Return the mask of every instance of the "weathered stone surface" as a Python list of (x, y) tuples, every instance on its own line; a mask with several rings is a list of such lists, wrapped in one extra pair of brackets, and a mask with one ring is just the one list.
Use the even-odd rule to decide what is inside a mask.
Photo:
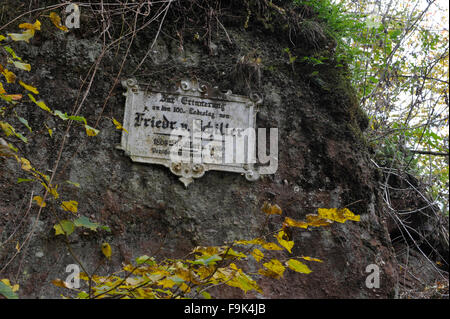
[[(145, 55), (155, 32), (139, 33), (121, 73), (123, 78), (133, 75), (152, 85), (162, 87), (190, 75), (222, 89), (231, 89), (238, 94), (249, 94), (251, 89), (265, 95), (257, 119), (257, 127), (278, 127), (280, 140), (278, 172), (255, 182), (248, 182), (240, 175), (211, 171), (186, 189), (169, 170), (161, 166), (135, 163), (114, 147), (120, 143), (121, 134), (107, 117), (122, 119), (125, 101), (121, 86), (116, 88), (102, 111), (107, 96), (126, 50), (127, 42), (117, 51), (108, 51), (105, 55), (81, 112), (92, 123), (99, 119), (100, 135), (87, 138), (82, 127), (74, 127), (68, 134), (61, 158), (57, 180), (62, 197), (79, 201), (79, 213), (111, 228), (112, 232), (76, 232), (71, 237), (71, 246), (91, 271), (101, 259), (100, 244), (107, 240), (113, 248), (113, 260), (99, 269), (101, 273), (117, 270), (121, 264), (143, 254), (181, 257), (196, 245), (219, 245), (234, 239), (249, 239), (259, 234), (264, 218), (260, 210), (264, 200), (279, 204), (285, 215), (300, 220), (320, 207), (348, 207), (362, 218), (360, 223), (334, 224), (330, 227), (307, 231), (293, 230), (294, 255), (314, 256), (325, 261), (311, 265), (313, 272), (307, 276), (287, 272), (281, 281), (261, 280), (265, 297), (272, 298), (360, 298), (393, 296), (396, 273), (393, 251), (377, 186), (378, 177), (371, 165), (360, 133), (366, 124), (342, 71), (330, 65), (318, 67), (320, 84), (309, 77), (311, 67), (298, 64), (293, 68), (281, 49), (290, 46), (288, 36), (280, 36), (258, 29), (244, 30), (240, 24), (225, 24), (227, 35), (221, 30), (209, 46), (186, 35), (182, 53), (179, 44), (168, 35), (172, 31), (169, 26), (160, 35), (156, 46), (139, 71), (132, 74)], [(55, 109), (70, 113), (78, 96), (78, 89), (101, 50), (101, 42), (88, 32), (79, 31), (66, 34), (43, 29), (42, 34), (29, 44), (17, 44), (17, 51), (34, 66), (27, 80), (40, 88), (40, 96)], [(21, 286), (20, 296), (24, 298), (59, 298), (61, 291), (50, 283), (52, 279), (66, 277), (65, 266), (74, 262), (61, 239), (54, 236), (52, 226), (56, 221), (50, 210), (43, 210), (29, 246), (1, 273), (1, 277), (17, 277)], [(37, 212), (36, 205), (24, 216), (31, 194), (43, 192), (38, 185), (28, 187), (15, 182), (22, 174), (14, 160), (0, 159), (0, 242), (5, 241), (22, 219), (26, 226), (21, 228), (23, 240), (30, 229)], [(66, 123), (50, 118), (31, 105), (29, 109), (20, 110), (34, 129), (45, 123), (55, 131), (53, 139), (38, 133), (23, 150), (40, 170), (51, 169), (55, 163)], [(380, 289), (370, 290), (365, 287), (366, 265), (377, 263), (382, 269)], [(230, 287), (214, 291), (215, 297), (262, 297), (251, 293), (245, 295)], [(239, 67), (240, 58), (256, 50), (262, 64)], [(0, 249), (0, 269), (14, 253), (14, 243), (9, 243)], [(263, 231), (268, 233), (277, 229), (283, 220), (275, 217)], [(67, 184), (66, 180), (79, 183), (80, 189)], [(243, 78), (252, 78), (250, 90)]]

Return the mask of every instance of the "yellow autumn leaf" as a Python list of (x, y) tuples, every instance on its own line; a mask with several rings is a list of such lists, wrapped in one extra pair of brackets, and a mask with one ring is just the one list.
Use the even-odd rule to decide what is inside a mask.
[(5, 90), (2, 83), (0, 81), (0, 94), (3, 94), (7, 92)]
[(255, 238), (257, 239), (249, 240), (245, 240), (235, 241), (234, 243), (238, 245), (258, 245), (267, 250), (284, 250), (275, 243), (271, 242), (267, 242), (261, 238)]
[(61, 19), (59, 15), (55, 12), (51, 12), (50, 15), (50, 19), (55, 26), (61, 30), (65, 32), (68, 32), (68, 28), (65, 26), (61, 24)]
[(288, 217), (286, 217), (284, 221), (284, 225), (285, 224), (288, 226), (302, 228), (306, 229), (308, 228), (308, 224), (305, 222), (301, 221), (297, 221)]
[(5, 68), (0, 64), (0, 70), (1, 72), (4, 76), (7, 81), (7, 83), (14, 83), (16, 79), (16, 75), (12, 72)]
[(265, 213), (269, 215), (273, 215), (276, 214), (281, 215), (282, 211), (280, 207), (277, 205), (272, 205), (266, 202), (263, 204), (262, 211)]
[(63, 280), (59, 279), (54, 279), (56, 280), (52, 280), (52, 284), (58, 287), (65, 288), (69, 288), (65, 282)]
[(185, 281), (190, 281), (197, 284), (199, 283), (193, 276), (193, 274), (188, 270), (182, 269), (178, 269), (173, 273), (177, 276)]
[(257, 239), (249, 240), (243, 240), (235, 241), (234, 243), (238, 245), (262, 245), (266, 242), (260, 238), (255, 238)]
[(33, 95), (29, 93), (28, 96), (30, 99), (32, 101), (38, 106), (42, 109), (48, 112), (53, 114), (50, 108), (44, 102), (40, 100), (41, 101), (36, 101), (36, 100)]
[(233, 287), (239, 288), (245, 292), (252, 290), (259, 291), (257, 292), (262, 292), (261, 288), (257, 284), (252, 278), (247, 275), (239, 268), (232, 262), (229, 266), (230, 269), (219, 268), (213, 278), (219, 279), (227, 285)]
[(22, 99), (23, 96), (20, 94), (11, 94), (7, 95), (4, 95), (9, 98), (10, 98), (15, 101)]
[(37, 105), (42, 109), (50, 113), (52, 113), (51, 109), (44, 103), (46, 102), (40, 101), (39, 101), (35, 104)]
[(187, 293), (191, 291), (191, 289), (187, 284), (183, 282), (182, 284), (181, 282), (180, 288), (183, 292)]
[[(12, 151), (14, 150), (10, 147), (13, 145), (8, 144), (4, 139), (0, 138), (0, 157), (10, 157), (17, 156)], [(0, 123), (1, 125), (1, 121)]]
[(35, 94), (39, 94), (38, 90), (34, 87), (30, 85), (23, 83), (25, 82), (19, 81), (19, 84), (25, 88), (26, 90), (31, 92)]
[(30, 171), (32, 168), (30, 161), (25, 158), (22, 157), (20, 160), (21, 164), (21, 168), (26, 171)]
[(264, 257), (264, 255), (259, 249), (255, 248), (251, 253), (251, 254), (255, 259), (257, 262), (261, 261)]
[(80, 272), (79, 277), (80, 279), (85, 281), (89, 281), (89, 276), (84, 272)]
[(24, 41), (28, 43), (29, 43), (29, 40), (33, 37), (35, 33), (34, 29), (28, 29), (21, 33), (8, 33), (8, 37), (9, 35), (13, 41)]
[(283, 238), (286, 236), (286, 233), (282, 230), (275, 236), (279, 243), (279, 244), (291, 253), (292, 253), (292, 247), (294, 246), (294, 242), (292, 241), (288, 241)]
[(312, 272), (307, 266), (299, 261), (294, 259), (291, 259), (287, 261), (286, 264), (289, 268), (297, 272), (302, 273), (308, 274)]
[(48, 188), (45, 184), (43, 184), (50, 194), (56, 199), (60, 198), (59, 197), (59, 193), (57, 191), (58, 185), (55, 185), (54, 187), (51, 185), (50, 184)]
[(29, 64), (18, 61), (12, 61), (12, 62), (16, 68), (17, 68), (27, 71), (31, 71), (31, 65)]
[(90, 125), (85, 125), (86, 133), (89, 136), (96, 136), (99, 132), (100, 131), (94, 128), (89, 126)]
[(318, 215), (322, 218), (327, 219), (341, 223), (343, 223), (348, 220), (356, 221), (360, 221), (360, 216), (355, 214), (348, 209), (346, 208), (341, 209), (333, 208), (319, 208), (318, 211)]
[(158, 285), (162, 286), (164, 288), (172, 288), (175, 284), (176, 283), (172, 280), (168, 278), (166, 278), (158, 282)]
[(204, 255), (212, 255), (219, 254), (219, 247), (214, 246), (210, 247), (208, 247), (198, 246), (193, 249), (194, 254), (195, 253), (201, 253)]
[(108, 243), (104, 242), (101, 247), (101, 250), (105, 257), (109, 259), (110, 259), (112, 254), (112, 250), (110, 245)]
[(128, 277), (125, 281), (125, 283), (129, 285), (134, 286), (140, 283), (145, 279), (142, 278), (132, 277)]
[(16, 75), (12, 72), (6, 69), (5, 69), (3, 73), (3, 74), (5, 77), (7, 81), (7, 83), (15, 83), (16, 77)]
[(18, 252), (20, 252), (21, 247), (20, 246), (19, 242), (17, 242), (16, 245), (16, 247), (15, 247)]
[(60, 220), (58, 223), (53, 226), (53, 227), (55, 230), (55, 236), (60, 235), (64, 235), (68, 236), (74, 232), (76, 226), (75, 225), (71, 220)]
[(122, 124), (115, 119), (113, 117), (112, 120), (114, 124), (116, 127), (116, 129), (125, 131), (127, 133), (129, 132), (121, 125)]
[(306, 256), (301, 256), (303, 257), (299, 257), (305, 260), (311, 261), (322, 262), (320, 263), (324, 262), (320, 259)]
[(318, 227), (325, 226), (332, 224), (332, 221), (329, 221), (320, 217), (321, 216), (311, 214), (307, 214), (309, 215), (306, 215), (308, 226)]
[(261, 209), (264, 213), (269, 214), (270, 212), (271, 205), (267, 202), (264, 202), (262, 207)]
[(281, 278), (284, 274), (285, 268), (281, 263), (280, 261), (276, 259), (273, 259), (269, 262), (262, 265), (267, 269), (260, 269), (258, 272), (263, 275), (266, 276), (277, 279)]
[(6, 136), (10, 136), (10, 135), (14, 134), (15, 130), (14, 129), (9, 123), (0, 121), (0, 126), (6, 135)]
[(76, 214), (78, 206), (78, 202), (73, 200), (70, 201), (63, 201), (61, 205), (61, 206), (65, 211), (69, 211)]
[(239, 259), (248, 257), (244, 253), (235, 251), (231, 248), (230, 248), (226, 250), (227, 252), (225, 256), (223, 257), (228, 258), (235, 258)]
[(0, 280), (2, 282), (7, 285), (7, 286), (12, 287), (12, 286), (10, 282), (10, 280), (5, 278), (5, 279)]
[(38, 206), (43, 207), (41, 208), (46, 207), (46, 203), (44, 202), (42, 197), (40, 196), (34, 196), (33, 199), (34, 200), (37, 202)]
[(276, 244), (272, 242), (267, 242), (261, 245), (262, 247), (263, 248), (267, 250), (281, 250), (283, 249)]
[(276, 204), (274, 205), (272, 205), (271, 208), (271, 214), (276, 214), (281, 215), (282, 213), (282, 211), (280, 207)]
[(34, 24), (26, 23), (19, 24), (19, 28), (26, 29), (36, 30), (40, 30), (40, 28), (41, 24), (39, 20), (36, 20), (36, 22)]

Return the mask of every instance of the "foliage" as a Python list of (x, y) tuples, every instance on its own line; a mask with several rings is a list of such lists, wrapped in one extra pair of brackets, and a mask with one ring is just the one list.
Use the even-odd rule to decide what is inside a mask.
[[(250, 291), (263, 292), (257, 282), (257, 278), (261, 276), (276, 279), (283, 278), (286, 268), (298, 273), (307, 274), (312, 272), (308, 265), (299, 260), (311, 262), (324, 262), (317, 258), (305, 256), (292, 256), (294, 243), (288, 235), (289, 227), (297, 227), (301, 228), (330, 226), (333, 222), (343, 223), (348, 220), (359, 221), (360, 217), (346, 208), (340, 209), (330, 209), (320, 208), (316, 214), (309, 214), (306, 221), (296, 221), (288, 217), (285, 218), (282, 228), (271, 234), (249, 240), (237, 240), (223, 246), (197, 247), (192, 250), (186, 259), (173, 259), (167, 258), (159, 261), (154, 257), (144, 255), (136, 258), (134, 265), (130, 264), (125, 265), (120, 271), (105, 275), (81, 273), (79, 277), (85, 282), (89, 290), (71, 288), (60, 279), (53, 280), (54, 285), (76, 292), (76, 297), (81, 299), (92, 298), (118, 298), (131, 299), (212, 298), (208, 290), (221, 285), (225, 285), (237, 288), (246, 293)], [(265, 202), (261, 210), (266, 214), (266, 223), (271, 216), (282, 215), (282, 209), (277, 205), (271, 205)], [(256, 260), (260, 269), (255, 273), (247, 273), (239, 265), (248, 265)], [(107, 259), (111, 259), (112, 249), (108, 243), (103, 243), (101, 249)], [(273, 253), (277, 251), (282, 253), (282, 257), (275, 257)], [(274, 237), (277, 241), (269, 241), (270, 237)]]
[(388, 0), (367, 1), (293, 0), (297, 6), (309, 8), (314, 11), (327, 35), (335, 42), (334, 48), (327, 46), (325, 50), (318, 50), (314, 56), (301, 57), (298, 61), (315, 66), (325, 64), (339, 66), (348, 65), (351, 71), (350, 79), (360, 98), (360, 104), (370, 119), (370, 129), (366, 133), (366, 137), (376, 153), (375, 160), (382, 166), (398, 169), (400, 173), (412, 174), (421, 178), (428, 187), (427, 195), (430, 205), (437, 205), (444, 214), (448, 215), (448, 161), (449, 157), (448, 134), (448, 64), (449, 58), (447, 17), (449, 13), (440, 8), (438, 1), (428, 1), (396, 2)]
[[(7, 120), (17, 120), (26, 127), (29, 133), (33, 133), (33, 129), (29, 124), (28, 120), (18, 115), (19, 109), (27, 106), (23, 99), (24, 94), (28, 95), (29, 100), (41, 109), (49, 113), (54, 117), (61, 120), (78, 123), (82, 125), (86, 132), (87, 136), (95, 136), (100, 132), (96, 128), (89, 126), (85, 117), (77, 114), (69, 115), (58, 110), (53, 110), (42, 100), (37, 100), (35, 96), (40, 93), (37, 88), (20, 80), (18, 76), (7, 68), (6, 65), (0, 64), (0, 70), (7, 83), (0, 82), (0, 97), (3, 101), (3, 105), (0, 109), (0, 127), (4, 136), (0, 140), (2, 143), (2, 149), (5, 154), (0, 153), (1, 156), (8, 157), (14, 157), (20, 165), (21, 169), (28, 174), (30, 178), (19, 178), (18, 183), (25, 182), (37, 182), (43, 186), (46, 191), (44, 197), (38, 196), (32, 197), (40, 207), (45, 207), (47, 194), (51, 194), (55, 200), (59, 200), (58, 185), (51, 185), (51, 177), (42, 173), (35, 168), (28, 159), (21, 157), (17, 142), (29, 143), (29, 139), (16, 128)], [(12, 64), (15, 68), (27, 72), (31, 71), (31, 65), (23, 61), (12, 48), (10, 42), (21, 41), (28, 42), (34, 36), (35, 32), (40, 30), (41, 24), (37, 19), (34, 24), (26, 23), (19, 24), (19, 28), (26, 30), (21, 33), (8, 33), (8, 38), (0, 34), (0, 53), (6, 60), (8, 64)], [(65, 211), (76, 213), (78, 204), (74, 199), (67, 201), (60, 201), (60, 207)], [(63, 31), (67, 31), (67, 28), (61, 25), (61, 18), (54, 12), (50, 12), (50, 18), (54, 25)], [(24, 89), (24, 93), (17, 93), (17, 87), (11, 86), (16, 82)], [(116, 119), (111, 119), (118, 130), (125, 130)], [(16, 92), (10, 95), (6, 90), (6, 83)], [(79, 184), (69, 181), (66, 182), (79, 188)], [(48, 135), (52, 138), (52, 130), (47, 128)]]
[[(56, 119), (69, 122), (69, 128), (73, 123), (77, 123), (85, 129), (87, 136), (95, 136), (99, 133), (97, 129), (88, 125), (86, 118), (76, 113), (69, 115), (47, 105), (43, 100), (38, 98), (39, 92), (37, 88), (23, 80), (20, 72), (32, 72), (32, 66), (24, 61), (13, 48), (14, 42), (22, 42), (29, 43), (37, 31), (41, 31), (41, 22), (37, 20), (33, 23), (21, 23), (18, 28), (25, 30), (20, 33), (9, 33), (5, 36), (0, 34), (0, 70), (2, 77), (0, 85), (0, 158), (12, 158), (16, 160), (18, 167), (27, 176), (18, 178), (17, 183), (34, 183), (42, 187), (42, 195), (33, 195), (32, 200), (39, 208), (38, 217), (43, 209), (50, 206), (50, 211), (58, 222), (54, 225), (55, 235), (61, 235), (68, 236), (78, 228), (82, 227), (95, 231), (99, 229), (110, 231), (108, 227), (100, 225), (91, 221), (85, 216), (78, 215), (78, 202), (74, 200), (63, 200), (64, 194), (59, 193), (54, 173), (50, 176), (45, 174), (39, 169), (35, 167), (31, 161), (22, 155), (23, 146), (33, 142), (32, 137), (38, 134), (47, 134), (52, 139), (53, 131), (44, 123), (41, 128), (32, 127), (28, 120), (19, 115), (32, 104), (38, 107), (40, 112), (44, 112)], [(15, 293), (18, 289), (18, 285), (11, 285), (8, 279), (3, 279), (0, 283), (0, 294), (8, 298), (18, 298)], [(66, 27), (61, 26), (61, 19), (55, 12), (51, 12), (50, 17), (53, 24), (59, 29), (66, 31)], [(16, 247), (17, 252), (6, 265), (5, 267), (15, 258), (20, 251), (29, 241), (31, 234), (20, 245), (18, 241)], [(114, 125), (119, 129), (123, 129), (120, 123), (112, 119)], [(80, 187), (80, 185), (71, 181), (63, 181), (75, 187)], [(16, 127), (20, 124), (24, 127)], [(28, 97), (28, 101), (23, 97)], [(67, 216), (68, 212), (72, 216)], [(63, 214), (63, 219), (59, 216)], [(10, 65), (15, 71), (11, 70)]]
[(19, 289), (19, 285), (15, 284), (16, 285), (12, 285), (8, 279), (4, 279), (0, 280), (0, 295), (1, 295), (8, 299), (18, 299), (18, 297), (16, 293)]

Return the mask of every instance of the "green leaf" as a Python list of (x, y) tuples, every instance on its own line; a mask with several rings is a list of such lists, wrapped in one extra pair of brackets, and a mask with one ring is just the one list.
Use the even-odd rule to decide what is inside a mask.
[(97, 231), (98, 228), (102, 229), (106, 231), (111, 232), (111, 229), (107, 226), (102, 225), (97, 223), (92, 222), (85, 216), (81, 216), (81, 217), (75, 220), (74, 221), (74, 225), (77, 227), (84, 227), (94, 231)]
[(84, 124), (88, 124), (87, 123), (86, 119), (82, 116), (68, 116), (68, 119), (80, 122), (83, 122)]
[(211, 256), (205, 255), (199, 258), (192, 262), (192, 264), (199, 264), (207, 266), (212, 265), (214, 265), (216, 261), (218, 261), (222, 260), (222, 258), (216, 254)]
[(66, 181), (66, 182), (78, 188), (80, 188), (80, 184), (76, 182), (73, 182), (69, 180)]
[[(13, 49), (8, 46), (3, 46), (3, 48), (14, 58), (12, 59), (16, 59), (22, 61), (22, 59), (18, 56), (16, 54)], [(2, 37), (1, 35), (0, 38)]]
[(144, 263), (151, 265), (153, 265), (155, 264), (154, 257), (150, 257), (146, 255), (144, 255), (137, 258), (136, 257), (136, 262), (139, 266), (140, 265)]
[(206, 291), (202, 291), (201, 294), (205, 299), (212, 299), (211, 295), (207, 292)]
[(100, 228), (106, 231), (111, 232), (111, 231), (110, 227), (102, 225), (99, 225), (99, 229)]
[(402, 30), (398, 29), (394, 30), (387, 32), (389, 33), (389, 37), (394, 40), (398, 38), (398, 37), (402, 32)]
[(370, 82), (374, 83), (378, 83), (379, 81), (376, 77), (372, 76), (370, 76), (367, 78), (371, 81)]
[(18, 152), (18, 148), (14, 147), (11, 143), (8, 143), (8, 147), (12, 150), (17, 153)]
[(33, 181), (33, 179), (23, 178), (18, 178), (17, 181), (17, 183), (28, 182)]
[(28, 128), (31, 133), (32, 131), (31, 127), (30, 127), (28, 122), (27, 120), (23, 118), (18, 116), (19, 121), (23, 124)]
[(237, 252), (235, 251), (231, 248), (229, 248), (226, 257), (231, 257), (239, 259), (244, 258), (248, 257), (246, 256), (248, 255), (246, 255), (241, 252)]
[(83, 291), (82, 291), (78, 293), (78, 298), (81, 299), (87, 299), (89, 298), (89, 294)]
[(8, 299), (18, 299), (18, 297), (14, 292), (12, 288), (1, 281), (0, 282), (0, 295), (2, 295)]
[(60, 235), (60, 234), (64, 235), (65, 233), (68, 237), (74, 231), (75, 227), (74, 223), (72, 221), (68, 220), (61, 220), (60, 223), (54, 225), (53, 227), (55, 230), (55, 235)]
[(54, 115), (59, 117), (63, 120), (68, 120), (69, 118), (67, 114), (68, 113), (64, 113), (64, 114), (60, 111), (59, 110), (55, 110), (54, 113)]
[(28, 141), (28, 139), (20, 133), (16, 132), (15, 135), (15, 136), (19, 138), (25, 143), (29, 142)]
[(97, 223), (94, 223), (89, 220), (90, 219), (85, 216), (82, 216), (74, 221), (74, 225), (77, 227), (84, 227), (94, 231), (96, 231), (99, 226), (101, 226)]

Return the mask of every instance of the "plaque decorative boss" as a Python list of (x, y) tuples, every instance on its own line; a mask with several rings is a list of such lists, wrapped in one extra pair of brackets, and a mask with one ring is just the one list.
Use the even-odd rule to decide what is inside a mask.
[(199, 85), (198, 81), (184, 80), (180, 81), (174, 90), (163, 92), (148, 90), (143, 90), (135, 79), (128, 79), (121, 83), (127, 90), (123, 126), (128, 132), (123, 132), (120, 147), (133, 161), (147, 163), (165, 165), (182, 181), (186, 187), (196, 178), (203, 176), (207, 170), (217, 170), (244, 174), (248, 180), (253, 181), (259, 178), (259, 174), (255, 167), (255, 160), (254, 155), (256, 151), (255, 134), (255, 118), (257, 105), (262, 102), (260, 97), (256, 94), (249, 97), (232, 94), (232, 91), (223, 92), (216, 88), (211, 88), (205, 85)]

